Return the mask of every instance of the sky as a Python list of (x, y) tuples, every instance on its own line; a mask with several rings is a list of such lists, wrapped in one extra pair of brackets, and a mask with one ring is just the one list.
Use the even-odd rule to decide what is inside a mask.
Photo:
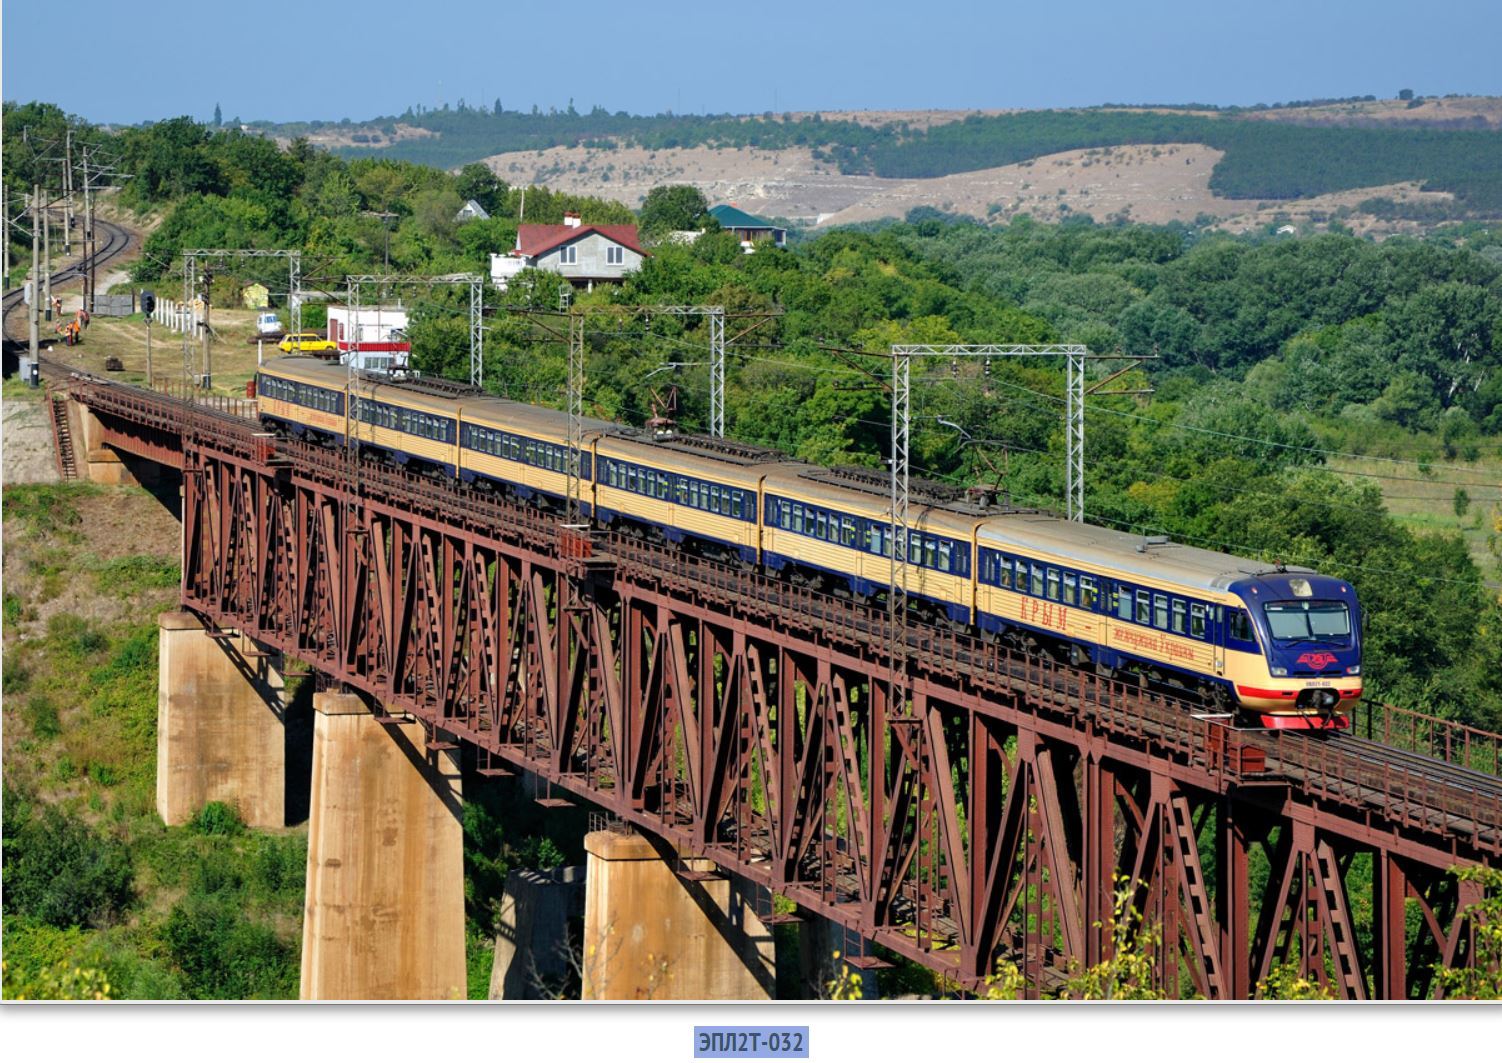
[[(490, 106), (499, 97), (507, 110), (594, 105), (641, 114), (864, 109), (970, 109), (1082, 106), (1110, 102), (1248, 104), (1398, 92), (1502, 95), (1502, 5), (1493, 0), (1077, 0), (1049, 2), (914, 0), (708, 2), (441, 0), (187, 2), (167, 0), (132, 5), (113, 0), (7, 0), (0, 11), (0, 86), (7, 101), (47, 100), (94, 122), (131, 123), (186, 114), (206, 121), (218, 103), (226, 120), (362, 119), (401, 113), (412, 104)], [(88, 48), (82, 62), (64, 58), (78, 26), (88, 38), (120, 44), (117, 66), (106, 62), (107, 49)]]

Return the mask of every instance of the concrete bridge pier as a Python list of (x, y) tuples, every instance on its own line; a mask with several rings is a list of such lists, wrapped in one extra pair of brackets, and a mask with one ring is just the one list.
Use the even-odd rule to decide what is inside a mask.
[(275, 655), (267, 654), (252, 640), (239, 634), (212, 638), (197, 615), (184, 611), (170, 611), (159, 615), (157, 809), (167, 826), (184, 825), (211, 800), (234, 805), (246, 824), (280, 829), (286, 822), (286, 749), (284, 683)]
[(78, 470), (82, 478), (92, 483), (111, 486), (128, 485), (144, 485), (155, 480), (155, 467), (149, 462), (137, 460), (129, 464), (117, 451), (103, 442), (103, 427), (97, 416), (85, 405), (71, 400), (67, 403), (73, 437), (82, 443)]
[(672, 1000), (770, 999), (775, 988), (775, 957), (771, 931), (756, 917), (751, 898), (707, 860), (677, 858), (670, 848), (640, 835), (597, 830), (585, 837), (587, 861), (582, 969), (582, 997), (587, 1000), (667, 999)]
[(421, 726), (380, 721), (357, 694), (319, 693), (314, 695), (314, 746), (300, 996), (306, 1000), (411, 999), (466, 999), (466, 978), (460, 773), (449, 751), (429, 750)]

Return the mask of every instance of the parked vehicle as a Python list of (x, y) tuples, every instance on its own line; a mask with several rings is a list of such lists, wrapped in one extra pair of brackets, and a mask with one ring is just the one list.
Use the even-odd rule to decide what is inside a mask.
[(307, 353), (335, 352), (338, 348), (335, 342), (324, 337), (315, 332), (301, 332), (290, 334), (284, 337), (278, 345), (282, 351), (290, 353), (296, 352)]

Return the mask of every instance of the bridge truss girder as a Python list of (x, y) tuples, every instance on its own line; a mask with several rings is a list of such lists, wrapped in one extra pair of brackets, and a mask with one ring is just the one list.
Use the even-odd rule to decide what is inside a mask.
[[(1381, 815), (1339, 815), (1259, 772), (1258, 751), (1228, 729), (1136, 688), (1081, 674), (1061, 686), (1059, 667), (937, 629), (909, 647), (908, 707), (892, 711), (887, 663), (857, 608), (753, 574), (622, 539), (576, 595), (557, 551), (556, 519), (524, 506), (373, 467), (350, 497), (342, 459), (305, 446), (286, 461), (185, 436), (183, 604), (226, 628), (238, 628), (440, 733), (474, 745), (480, 762), (519, 765), (696, 855), (702, 855), (972, 989), (1005, 957), (1018, 963), (1035, 993), (1110, 955), (1113, 893), (1122, 875), (1134, 909), (1162, 929), (1154, 975), (1169, 993), (1244, 999), (1281, 962), (1349, 997), (1428, 995), (1432, 963), (1466, 964), (1475, 930), (1458, 914), (1473, 896), (1444, 871), (1467, 854)], [(1371, 900), (1351, 894), (1357, 856), (1372, 864)], [(1251, 894), (1249, 867), (1264, 857), (1272, 873), (1266, 895)], [(1421, 911), (1417, 934), (1407, 932), (1405, 904)], [(1356, 908), (1374, 912), (1357, 933)]]

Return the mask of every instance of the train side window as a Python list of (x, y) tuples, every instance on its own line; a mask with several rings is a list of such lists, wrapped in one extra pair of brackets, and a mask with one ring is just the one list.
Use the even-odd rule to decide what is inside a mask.
[(1128, 621), (1133, 620), (1132, 595), (1131, 590), (1124, 586), (1118, 586), (1116, 593), (1116, 608), (1119, 618)]
[(1160, 629), (1166, 629), (1168, 625), (1169, 612), (1167, 595), (1155, 594), (1153, 598), (1154, 610), (1153, 624)]
[(1171, 630), (1178, 634), (1184, 634), (1186, 629), (1185, 620), (1186, 613), (1185, 604), (1182, 600), (1175, 598), (1172, 603), (1172, 617)]
[(857, 536), (855, 520), (850, 517), (843, 517), (841, 520), (841, 537), (842, 545), (848, 548), (856, 546)]
[(1074, 573), (1066, 572), (1063, 578), (1063, 600), (1065, 604), (1072, 606), (1076, 604), (1078, 596), (1078, 578)]
[(1234, 639), (1245, 642), (1250, 642), (1254, 641), (1250, 619), (1244, 609), (1231, 609), (1229, 620), (1228, 637)]
[(1206, 633), (1206, 607), (1199, 603), (1192, 603), (1190, 609), (1190, 632), (1193, 637), (1204, 638)]
[(1013, 585), (1012, 563), (1010, 558), (998, 557), (998, 562), (999, 574), (998, 585), (1003, 588), (1011, 589)]
[(1060, 587), (1060, 571), (1056, 568), (1050, 566), (1047, 570), (1047, 596), (1050, 600), (1059, 601), (1061, 596)]
[(1090, 576), (1080, 576), (1080, 583), (1081, 591), (1080, 602), (1081, 608), (1094, 609), (1097, 598), (1097, 584), (1095, 578)]
[(936, 539), (932, 537), (925, 536), (923, 542), (923, 563), (925, 567), (932, 568), (938, 568), (938, 543)]
[(938, 554), (939, 568), (943, 571), (948, 572), (952, 571), (953, 565), (952, 546), (948, 540), (943, 540), (939, 543)]
[(1145, 625), (1150, 623), (1151, 614), (1150, 603), (1150, 592), (1143, 590), (1136, 590), (1136, 622)]
[(804, 531), (804, 517), (802, 504), (793, 503), (792, 514), (792, 529), (795, 533), (802, 534)]
[(1044, 593), (1045, 579), (1044, 565), (1033, 563), (1031, 567), (1030, 593), (1035, 597), (1043, 597)]

